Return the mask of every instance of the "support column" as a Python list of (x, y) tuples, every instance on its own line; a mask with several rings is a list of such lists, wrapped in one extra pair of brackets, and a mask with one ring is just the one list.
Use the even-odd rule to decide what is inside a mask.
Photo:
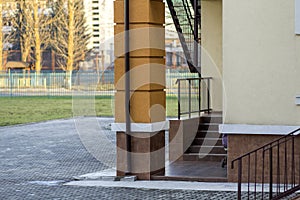
[[(113, 124), (112, 129), (117, 132), (117, 175), (122, 176), (128, 173), (133, 175), (137, 175), (138, 179), (149, 180), (153, 174), (160, 173), (164, 173), (165, 165), (165, 131), (168, 127), (165, 111), (166, 106), (165, 81), (165, 54), (164, 19), (165, 6), (162, 0), (129, 0), (129, 19), (130, 25), (129, 38), (130, 55), (129, 59), (130, 71), (130, 106), (131, 128), (130, 135), (132, 140), (127, 140), (126, 134), (125, 93), (126, 89), (125, 78), (125, 68), (126, 60), (124, 57), (125, 53), (124, 12), (124, 0), (115, 0), (114, 5), (115, 39), (114, 38), (115, 52), (115, 86), (116, 90), (115, 99), (115, 124)], [(127, 150), (127, 141), (130, 142), (131, 151), (129, 157)], [(127, 159), (131, 159), (129, 163)]]

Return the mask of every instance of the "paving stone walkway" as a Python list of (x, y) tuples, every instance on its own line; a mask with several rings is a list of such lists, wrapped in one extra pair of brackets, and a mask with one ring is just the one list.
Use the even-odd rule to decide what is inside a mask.
[[(0, 128), (0, 199), (6, 200), (31, 199), (105, 199), (113, 200), (118, 199), (126, 200), (151, 199), (230, 199), (235, 199), (237, 193), (233, 192), (207, 191), (185, 190), (172, 190), (112, 187), (97, 187), (93, 186), (89, 187), (71, 186), (63, 185), (66, 183), (72, 181), (74, 176), (95, 172), (111, 168), (114, 164), (114, 154), (109, 146), (101, 146), (95, 149), (87, 148), (82, 144), (82, 133), (78, 134), (80, 130), (77, 119), (67, 119), (46, 122)], [(115, 139), (114, 133), (107, 128), (114, 119), (97, 119), (100, 126), (113, 146)], [(93, 157), (91, 151), (99, 152), (99, 148), (103, 154), (108, 154), (103, 162)], [(88, 137), (91, 141), (93, 136)]]

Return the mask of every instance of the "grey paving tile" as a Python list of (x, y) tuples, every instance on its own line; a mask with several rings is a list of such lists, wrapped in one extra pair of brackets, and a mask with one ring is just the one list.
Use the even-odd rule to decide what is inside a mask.
[[(106, 169), (111, 167), (102, 162), (93, 157), (82, 144), (73, 119), (68, 120), (59, 120), (48, 122), (0, 128), (0, 200), (19, 200), (52, 199), (56, 200), (67, 199), (89, 199), (94, 200), (103, 199), (116, 200), (120, 199), (125, 200), (137, 200), (141, 199), (146, 200), (151, 199), (162, 200), (199, 199), (203, 200), (220, 199), (235, 199), (237, 193), (233, 192), (216, 192), (185, 190), (170, 190), (125, 188), (103, 187), (89, 187), (67, 186), (62, 184), (72, 179), (72, 177)], [(107, 138), (113, 143), (115, 143), (115, 136), (107, 130)], [(114, 120), (107, 119), (101, 122), (103, 127)], [(108, 159), (113, 163), (112, 153), (107, 150)], [(106, 150), (105, 147), (100, 147), (104, 149), (104, 154)]]

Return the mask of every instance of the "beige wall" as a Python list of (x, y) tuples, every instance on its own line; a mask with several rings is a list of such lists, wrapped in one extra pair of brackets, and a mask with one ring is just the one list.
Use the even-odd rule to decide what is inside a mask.
[(201, 32), (201, 43), (202, 47), (201, 50), (201, 55), (202, 77), (213, 77), (212, 84), (212, 108), (216, 111), (222, 111), (222, 0), (214, 0), (212, 1), (201, 1), (201, 12), (202, 17)]
[(294, 13), (294, 0), (231, 0), (223, 2), (223, 75), (225, 87), (224, 102), (224, 115), (225, 123), (241, 124), (300, 125), (300, 106), (295, 106), (295, 96), (300, 94), (300, 37), (294, 34), (295, 11)]

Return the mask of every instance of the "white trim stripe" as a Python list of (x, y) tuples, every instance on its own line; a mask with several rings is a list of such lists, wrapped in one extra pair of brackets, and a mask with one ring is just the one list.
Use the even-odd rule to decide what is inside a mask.
[(296, 126), (276, 125), (254, 125), (236, 124), (223, 124), (219, 125), (219, 132), (223, 134), (251, 134), (270, 135), (285, 135), (299, 128), (300, 128), (300, 126)]
[[(169, 121), (162, 121), (164, 122), (146, 123), (131, 123), (131, 131), (134, 132), (148, 132), (146, 133), (157, 132), (163, 130), (168, 130), (169, 128)], [(112, 123), (112, 131), (116, 131), (125, 132), (126, 130), (126, 124), (124, 123)]]

